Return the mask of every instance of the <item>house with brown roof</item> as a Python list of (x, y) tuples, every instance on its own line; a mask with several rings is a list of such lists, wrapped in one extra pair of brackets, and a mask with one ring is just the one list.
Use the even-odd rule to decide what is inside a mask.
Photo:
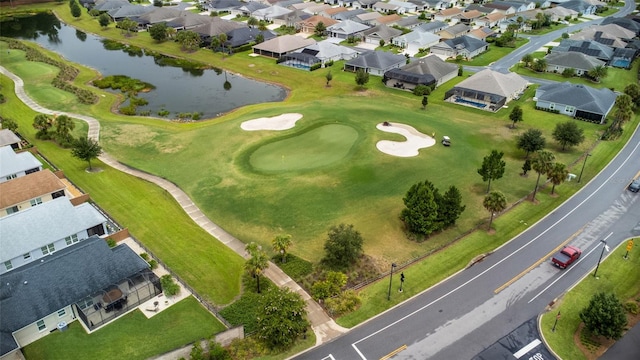
[(477, 19), (478, 19), (484, 16), (485, 15), (481, 12), (477, 10), (472, 10), (470, 11), (466, 11), (459, 14), (454, 17), (459, 20), (457, 21), (459, 22), (468, 25), (475, 23)]
[(14, 133), (10, 130), (6, 129), (0, 129), (0, 147), (9, 146), (14, 150), (22, 149), (22, 140)]
[(493, 12), (495, 13), (490, 13), (486, 15), (475, 20), (476, 25), (479, 26), (487, 27), (492, 28), (498, 25), (500, 21), (506, 17), (503, 13), (497, 12)]
[(326, 30), (326, 27), (336, 24), (338, 21), (330, 18), (319, 15), (314, 15), (314, 16), (296, 23), (296, 28), (300, 30), (301, 32), (306, 33), (314, 33), (316, 28), (319, 23), (322, 23)]
[(403, 19), (403, 17), (399, 15), (395, 14), (389, 14), (391, 15), (386, 15), (378, 17), (370, 23), (373, 25), (384, 25), (391, 26), (396, 25), (399, 21)]
[(515, 73), (504, 74), (490, 69), (485, 69), (462, 81), (453, 88), (445, 93), (445, 100), (451, 102), (461, 105), (468, 106), (490, 111), (497, 111), (510, 101), (520, 95), (526, 89), (529, 84), (527, 80)]
[(291, 53), (317, 42), (313, 39), (309, 39), (294, 35), (283, 35), (253, 46), (253, 53), (267, 57), (278, 58), (286, 54)]
[(467, 35), (474, 38), (481, 40), (485, 40), (487, 38), (497, 35), (495, 31), (490, 28), (485, 27), (481, 27), (470, 31)]
[(320, 12), (319, 11), (319, 15), (325, 16), (330, 18), (334, 18), (335, 15), (344, 12), (348, 11), (349, 9), (343, 6), (338, 6), (340, 7), (331, 7)]
[(457, 15), (461, 14), (462, 12), (461, 8), (454, 7), (453, 8), (449, 8), (437, 11), (436, 13), (432, 14), (432, 20), (441, 21), (451, 20), (453, 18)]
[(32, 173), (0, 184), (0, 216), (1, 217), (18, 212), (63, 196), (69, 197), (64, 183), (52, 172), (48, 169)]
[(472, 29), (468, 25), (462, 24), (457, 24), (446, 28), (437, 33), (435, 33), (445, 40), (448, 39), (452, 39), (460, 37), (465, 35)]

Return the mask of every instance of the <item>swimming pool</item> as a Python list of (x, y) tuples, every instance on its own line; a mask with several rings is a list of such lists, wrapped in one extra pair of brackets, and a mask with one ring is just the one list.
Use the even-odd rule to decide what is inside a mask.
[(456, 97), (455, 102), (460, 103), (467, 104), (480, 108), (485, 108), (486, 106), (486, 104), (481, 103), (468, 100), (464, 99), (460, 97)]

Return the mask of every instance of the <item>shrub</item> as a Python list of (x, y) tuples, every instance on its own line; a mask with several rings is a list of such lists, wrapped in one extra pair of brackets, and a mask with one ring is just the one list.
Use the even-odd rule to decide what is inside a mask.
[(333, 316), (341, 316), (347, 313), (354, 311), (361, 304), (361, 300), (354, 290), (347, 290), (336, 297), (327, 299), (325, 302), (325, 306), (329, 312)]
[(170, 113), (169, 111), (165, 109), (160, 109), (162, 110), (158, 111), (158, 116), (163, 117), (165, 117), (169, 115)]
[(414, 95), (419, 96), (423, 96), (428, 95), (431, 93), (431, 89), (429, 86), (425, 85), (418, 85), (414, 88), (413, 93)]
[(180, 287), (175, 282), (172, 276), (170, 275), (163, 275), (161, 278), (161, 284), (164, 292), (166, 296), (173, 296), (179, 293), (180, 291)]
[(140, 257), (143, 259), (148, 262), (150, 257), (149, 256), (147, 253), (142, 253), (141, 252)]
[(150, 268), (152, 270), (157, 269), (158, 265), (157, 261), (155, 259), (151, 259), (149, 262)]
[(634, 315), (637, 315), (640, 311), (638, 304), (634, 301), (629, 301), (624, 304), (624, 306), (625, 310), (630, 313)]
[(111, 238), (107, 238), (106, 241), (109, 247), (112, 248), (116, 246), (117, 244), (115, 240)]
[(310, 67), (310, 71), (313, 71), (321, 68), (322, 67), (322, 63), (319, 63), (315, 64)]

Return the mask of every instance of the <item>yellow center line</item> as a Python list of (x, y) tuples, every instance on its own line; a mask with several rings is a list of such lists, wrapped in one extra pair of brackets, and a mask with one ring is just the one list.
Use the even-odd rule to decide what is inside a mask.
[(518, 280), (526, 274), (546, 260), (572, 240), (580, 233), (581, 233), (584, 227), (573, 234), (566, 240), (547, 254), (538, 260), (526, 269), (493, 291), (496, 294), (500, 292)]
[(407, 344), (401, 346), (401, 347), (386, 355), (379, 359), (382, 360), (387, 360), (396, 355), (407, 348)]

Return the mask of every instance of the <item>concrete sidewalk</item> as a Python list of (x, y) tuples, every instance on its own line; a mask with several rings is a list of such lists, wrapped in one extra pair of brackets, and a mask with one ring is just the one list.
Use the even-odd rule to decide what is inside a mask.
[[(127, 166), (119, 162), (108, 154), (104, 152), (99, 158), (105, 164), (130, 175), (146, 180), (159, 186), (171, 194), (193, 221), (206, 231), (245, 259), (250, 256), (244, 250), (245, 244), (211, 221), (193, 202), (184, 191), (170, 181), (159, 177)], [(301, 295), (305, 302), (309, 321), (316, 336), (316, 345), (326, 342), (346, 332), (346, 329), (338, 325), (326, 313), (319, 304), (312, 299), (310, 295), (274, 264), (270, 262), (268, 267), (263, 274), (279, 287), (286, 287)], [(23, 80), (0, 65), (0, 73), (12, 79), (15, 85), (15, 93), (20, 100), (32, 109), (41, 113), (52, 115), (58, 115), (63, 114), (84, 121), (88, 124), (88, 138), (99, 141), (100, 125), (96, 119), (88, 116), (60, 111), (55, 111), (42, 107), (25, 94)]]

